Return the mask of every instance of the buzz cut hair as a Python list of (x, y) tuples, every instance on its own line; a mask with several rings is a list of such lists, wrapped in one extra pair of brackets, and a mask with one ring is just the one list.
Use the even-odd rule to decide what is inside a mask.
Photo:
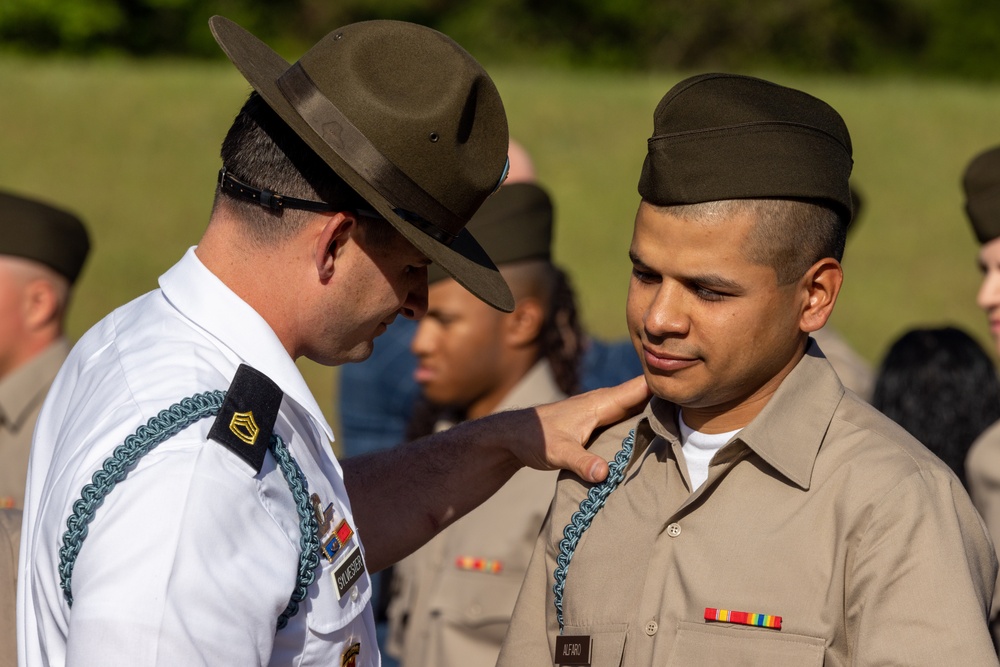
[(800, 279), (813, 264), (826, 257), (842, 261), (846, 241), (848, 225), (836, 210), (818, 200), (769, 198), (720, 200), (695, 204), (660, 207), (677, 216), (694, 220), (727, 218), (740, 215), (751, 216), (754, 221), (742, 251), (752, 263), (774, 267), (779, 285), (787, 285)]
[[(325, 202), (342, 211), (355, 211), (371, 207), (351, 188), (254, 91), (250, 95), (233, 122), (222, 144), (221, 151), (222, 164), (229, 174), (252, 186), (295, 198)], [(236, 213), (245, 226), (248, 238), (259, 245), (267, 246), (286, 240), (297, 232), (315, 213), (293, 209), (274, 210), (236, 196), (220, 187), (216, 189), (215, 207), (224, 201), (227, 207)]]

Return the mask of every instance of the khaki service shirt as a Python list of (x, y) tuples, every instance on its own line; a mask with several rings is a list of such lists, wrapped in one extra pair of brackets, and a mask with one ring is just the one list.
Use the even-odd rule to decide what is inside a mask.
[[(613, 458), (630, 427), (636, 430), (636, 447), (625, 477), (579, 541), (565, 580), (565, 635), (590, 635), (593, 643), (592, 667), (671, 665), (998, 665), (986, 623), (998, 563), (984, 526), (962, 486), (950, 470), (905, 431), (845, 389), (817, 346), (813, 343), (761, 413), (713, 457), (706, 483), (692, 494), (679, 438), (675, 405), (654, 397), (644, 412), (597, 437), (592, 449), (604, 457)], [(553, 571), (563, 530), (590, 487), (565, 473), (537, 543), (498, 663), (499, 667), (552, 664), (558, 629), (553, 601)], [(781, 630), (704, 620), (706, 607), (781, 616)]]
[[(403, 667), (494, 667), (537, 536), (554, 493), (557, 472), (521, 469), (490, 499), (441, 533), (425, 546), (395, 566), (393, 576), (394, 595), (389, 608), (391, 652), (399, 656)], [(538, 405), (566, 398), (556, 384), (549, 362), (539, 361), (503, 400), (495, 412)]]
[(16, 588), (21, 519), (21, 509), (0, 509), (0, 667), (17, 667), (15, 610), (16, 606)]
[[(995, 544), (1000, 540), (1000, 421), (988, 429), (974, 442), (967, 455), (965, 465), (967, 482), (972, 500), (979, 511)], [(1000, 648), (1000, 579), (995, 588), (990, 615), (990, 625), (995, 645)]]
[(69, 352), (69, 345), (65, 340), (59, 339), (30, 361), (17, 369), (0, 381), (0, 484), (0, 508), (10, 507), (23, 508), (29, 453), (35, 424), (44, 399), (56, 375)]
[(853, 391), (866, 401), (871, 402), (873, 396), (875, 381), (875, 373), (870, 365), (842, 336), (838, 331), (828, 325), (811, 334), (836, 372), (844, 386)]

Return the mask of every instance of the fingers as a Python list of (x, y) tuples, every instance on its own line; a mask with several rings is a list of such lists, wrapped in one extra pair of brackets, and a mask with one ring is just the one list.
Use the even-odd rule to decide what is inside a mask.
[(639, 376), (614, 387), (601, 390), (593, 407), (593, 413), (597, 422), (596, 426), (601, 426), (616, 423), (638, 412), (650, 398), (651, 392), (643, 376)]

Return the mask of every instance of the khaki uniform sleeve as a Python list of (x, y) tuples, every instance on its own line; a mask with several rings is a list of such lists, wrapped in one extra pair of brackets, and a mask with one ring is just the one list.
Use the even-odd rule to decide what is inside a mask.
[(518, 667), (526, 665), (541, 665), (552, 664), (554, 647), (550, 647), (548, 637), (558, 635), (558, 624), (554, 612), (551, 574), (555, 567), (556, 547), (561, 536), (553, 540), (552, 530), (561, 530), (561, 526), (553, 528), (552, 521), (555, 505), (554, 501), (539, 533), (499, 656), (497, 667)]
[[(994, 425), (975, 442), (968, 455), (966, 462), (966, 476), (973, 502), (985, 522), (988, 531), (995, 545), (1000, 537), (1000, 427)], [(1000, 581), (998, 581), (994, 593), (990, 616), (991, 629), (995, 646), (1000, 647)]]
[(943, 471), (922, 469), (907, 476), (871, 508), (871, 517), (860, 538), (856, 559), (848, 564), (845, 610), (850, 654), (854, 665), (998, 665), (987, 625), (988, 612), (997, 572), (997, 559), (981, 522), (958, 480)]

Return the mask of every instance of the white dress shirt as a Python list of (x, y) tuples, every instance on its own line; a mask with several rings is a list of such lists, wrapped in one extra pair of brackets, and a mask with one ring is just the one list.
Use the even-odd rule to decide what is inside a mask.
[(341, 470), (330, 449), (332, 432), (297, 368), (267, 323), (200, 263), (192, 249), (160, 279), (160, 287), (109, 314), (78, 342), (56, 379), (40, 414), (29, 465), (18, 596), (18, 642), (21, 665), (339, 665), (354, 644), (361, 647), (354, 664), (359, 667), (379, 664), (367, 573), (339, 599), (332, 573), (360, 545), (356, 533), (332, 564), (323, 558), (299, 611), (281, 631), (275, 626), (295, 587), (300, 549), (299, 519), (291, 491), (269, 452), (259, 473), (224, 446), (207, 438), (213, 417), (194, 423), (144, 456), (97, 510), (77, 560), (72, 580), (73, 606), (67, 605), (59, 584), (59, 550), (73, 504), (115, 447), (160, 411), (195, 393), (227, 389), (239, 364), (246, 363), (272, 379), (285, 392), (275, 426), (325, 509), (332, 502), (335, 515), (354, 525)]

